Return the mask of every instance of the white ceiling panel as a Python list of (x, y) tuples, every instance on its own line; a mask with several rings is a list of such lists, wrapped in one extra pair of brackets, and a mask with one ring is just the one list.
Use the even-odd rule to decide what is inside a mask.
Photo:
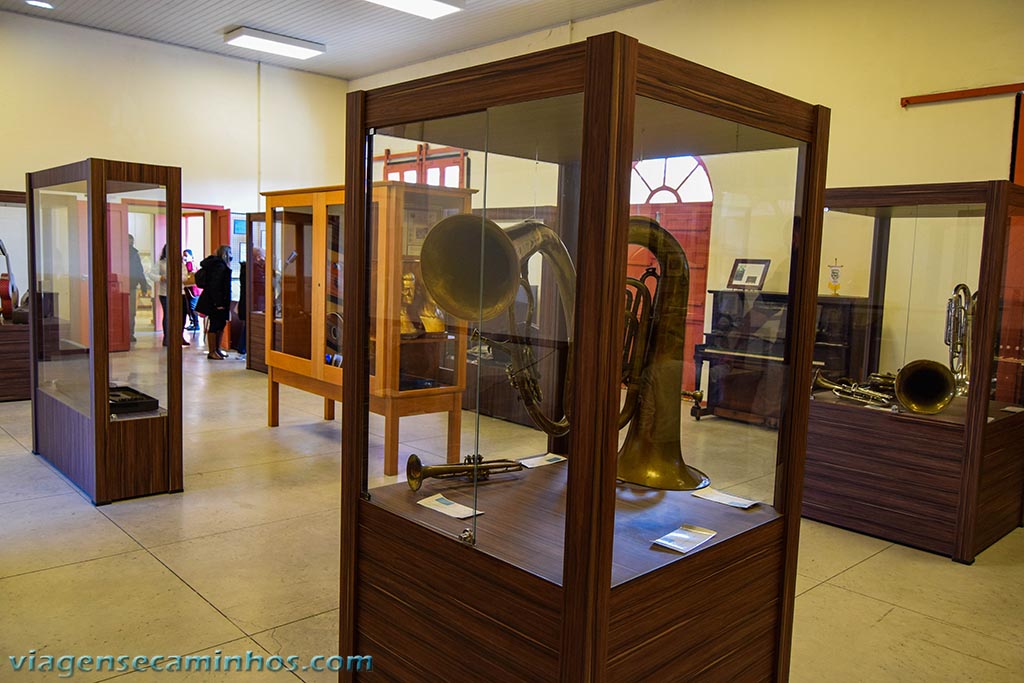
[[(655, 0), (465, 0), (465, 10), (432, 21), (360, 0), (121, 0), (52, 0), (55, 10), (37, 9), (20, 0), (0, 0), (0, 11), (8, 11), (226, 55), (348, 79), (353, 79), (511, 38), (523, 34), (648, 3)], [(223, 33), (244, 26), (327, 45), (327, 53), (302, 61), (256, 52), (224, 44)]]

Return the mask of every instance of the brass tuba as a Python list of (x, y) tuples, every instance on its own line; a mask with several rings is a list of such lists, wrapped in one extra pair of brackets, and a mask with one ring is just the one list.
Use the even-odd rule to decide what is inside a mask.
[(837, 397), (877, 407), (893, 407), (896, 402), (909, 412), (921, 414), (935, 414), (945, 409), (956, 395), (956, 383), (952, 372), (940, 362), (924, 359), (909, 362), (894, 376), (890, 374), (872, 374), (867, 384), (859, 384), (843, 379), (835, 382), (824, 377), (819, 369), (815, 371), (812, 381), (812, 389), (828, 389)]
[[(704, 487), (710, 482), (704, 474), (684, 463), (680, 447), (680, 397), (689, 272), (684, 252), (671, 235), (650, 218), (630, 217), (629, 242), (648, 248), (659, 261), (661, 273), (649, 309), (635, 325), (627, 324), (624, 357), (623, 382), (626, 386), (626, 399), (620, 413), (620, 428), (629, 423), (629, 431), (619, 454), (618, 477), (625, 481), (661, 489), (690, 490)], [(461, 213), (444, 219), (432, 228), (421, 247), (421, 270), (424, 285), (434, 300), (449, 314), (467, 320), (488, 320), (507, 312), (510, 330), (514, 335), (518, 327), (512, 304), (520, 287), (531, 292), (524, 273), (527, 259), (538, 252), (552, 264), (568, 333), (569, 351), (571, 355), (575, 293), (575, 268), (565, 247), (554, 231), (539, 221), (526, 221), (503, 230), (491, 220)], [(521, 338), (504, 346), (512, 356), (507, 375), (537, 426), (557, 437), (567, 433), (571, 424), (568, 414), (551, 419), (541, 409), (539, 381), (529, 339)], [(646, 285), (633, 280), (631, 298), (646, 295)], [(571, 404), (572, 376), (565, 379), (563, 404)]]
[(944, 342), (949, 348), (949, 368), (955, 379), (957, 396), (964, 396), (968, 393), (969, 382), (971, 341), (974, 307), (977, 295), (972, 295), (968, 286), (962, 282), (955, 286), (947, 304)]
[(957, 383), (952, 371), (940, 362), (924, 359), (920, 359), (907, 364), (897, 373), (894, 385), (894, 394), (899, 403), (911, 412), (923, 414), (934, 414), (943, 410), (957, 394)]

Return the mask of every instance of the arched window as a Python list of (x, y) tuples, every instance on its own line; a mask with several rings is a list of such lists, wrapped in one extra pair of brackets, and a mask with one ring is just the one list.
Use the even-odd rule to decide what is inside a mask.
[(711, 202), (714, 197), (706, 168), (698, 158), (691, 156), (649, 159), (634, 163), (631, 176), (630, 205)]

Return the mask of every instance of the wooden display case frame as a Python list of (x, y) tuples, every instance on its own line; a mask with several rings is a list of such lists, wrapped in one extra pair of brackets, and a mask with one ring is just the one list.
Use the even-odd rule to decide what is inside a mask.
[[(325, 290), (327, 286), (327, 274), (323, 267), (328, 247), (326, 214), (328, 205), (343, 205), (345, 200), (344, 188), (340, 186), (310, 188), (267, 192), (262, 193), (266, 200), (266, 242), (267, 268), (265, 280), (264, 356), (268, 375), (268, 425), (275, 428), (279, 423), (279, 385), (283, 384), (324, 397), (324, 420), (335, 419), (335, 402), (342, 400), (342, 368), (324, 363), (325, 334)], [(274, 321), (273, 268), (271, 264), (275, 248), (274, 209), (309, 205), (313, 218), (312, 251), (309, 255), (299, 255), (312, 260), (312, 267), (309, 359), (275, 350), (275, 335), (282, 339), (283, 332), (279, 333), (282, 323)]]
[(1009, 242), (1009, 212), (1014, 207), (1018, 221), (1024, 208), (1024, 188), (1006, 181), (976, 182), (828, 189), (825, 204), (832, 210), (872, 211), (876, 214), (870, 297), (874, 312), (874, 348), (869, 352), (877, 362), (888, 243), (888, 215), (899, 208), (973, 204), (985, 206), (977, 301), (974, 317), (969, 391), (967, 397), (957, 397), (943, 412), (933, 415), (876, 412), (820, 393), (810, 407), (803, 516), (948, 556), (960, 563), (972, 563), (977, 554), (1024, 522), (1024, 461), (1020, 457), (1020, 444), (1024, 438), (1024, 413), (1008, 414), (1000, 409), (1008, 404), (990, 400), (986, 378), (994, 377), (994, 356), (977, 350), (995, 348)]
[[(523, 663), (529, 663), (529, 680), (563, 681), (659, 680), (786, 680), (788, 675), (799, 527), (805, 428), (809, 400), (829, 112), (659, 51), (612, 32), (558, 48), (369, 91), (348, 93), (346, 151), (346, 201), (345, 364), (350, 380), (344, 387), (342, 478), (340, 651), (375, 655), (374, 674), (395, 681), (419, 681), (429, 674), (444, 678), (459, 670), (467, 680), (524, 680)], [(375, 504), (364, 491), (369, 438), (367, 413), (372, 401), (368, 357), (370, 283), (366, 279), (371, 191), (367, 144), (374, 129), (485, 110), (490, 107), (583, 93), (583, 133), (579, 211), (578, 272), (575, 320), (574, 391), (569, 413), (575, 421), (562, 493), (565, 517), (555, 521), (565, 552), (561, 555), (560, 584)], [(641, 96), (783, 135), (806, 144), (804, 176), (797, 190), (799, 221), (793, 233), (788, 330), (790, 361), (778, 441), (774, 516), (760, 525), (613, 588), (612, 567), (616, 522), (616, 464), (622, 346), (607, 341), (621, 338), (635, 97)], [(551, 475), (531, 473), (522, 481), (530, 482)]]
[[(29, 279), (32, 301), (38, 301), (35, 189), (81, 181), (87, 181), (88, 281), (86, 288), (88, 301), (91, 416), (87, 416), (40, 389), (38, 361), (51, 332), (37, 305), (31, 307), (31, 374), (33, 405), (33, 449), (77, 485), (96, 505), (139, 496), (183, 491), (181, 344), (171, 343), (167, 348), (167, 411), (150, 417), (112, 420), (108, 398), (109, 355), (108, 324), (109, 269), (107, 226), (107, 183), (111, 181), (158, 185), (166, 187), (166, 216), (180, 216), (181, 170), (177, 168), (94, 158), (25, 175), (29, 226)], [(180, 291), (182, 259), (169, 257), (167, 269), (168, 292)], [(181, 254), (180, 230), (167, 230), (167, 254)], [(168, 296), (168, 320), (182, 319), (182, 297)]]
[(256, 237), (254, 226), (257, 222), (265, 224), (266, 212), (251, 212), (246, 214), (246, 280), (247, 303), (246, 318), (246, 368), (266, 374), (268, 372), (265, 357), (265, 325), (266, 315), (264, 298), (264, 310), (256, 312), (250, 309), (254, 294), (258, 291), (265, 297), (266, 285), (265, 268), (266, 270), (265, 252), (263, 266), (263, 276), (261, 280), (253, 266), (255, 262), (253, 258)]
[[(379, 257), (370, 267), (376, 274), (375, 302), (377, 324), (371, 336), (386, 353), (377, 354), (370, 384), (370, 410), (385, 417), (384, 474), (391, 476), (398, 474), (399, 425), (401, 417), (438, 412), (447, 412), (447, 461), (456, 463), (461, 459), (460, 448), (462, 400), (466, 384), (465, 375), (466, 339), (464, 322), (455, 324), (447, 339), (424, 339), (402, 340), (398, 323), (402, 292), (392, 283), (401, 283), (403, 268), (408, 258), (403, 252), (402, 234), (405, 199), (410, 193), (442, 195), (462, 201), (463, 211), (471, 210), (469, 190), (388, 181), (373, 184), (373, 202), (377, 206), (379, 226), (375, 252)], [(279, 385), (284, 384), (322, 396), (324, 400), (324, 420), (334, 420), (335, 402), (343, 400), (343, 369), (323, 362), (326, 326), (316, 323), (325, 319), (326, 273), (316, 256), (327, 253), (326, 206), (345, 204), (346, 195), (344, 186), (324, 187), (263, 193), (266, 198), (267, 254), (274, 253), (273, 209), (294, 206), (313, 206), (313, 258), (311, 359), (304, 359), (273, 350), (273, 326), (264, 323), (265, 355), (268, 377), (268, 425), (277, 427), (279, 418)], [(401, 349), (403, 345), (449, 342), (456, 346), (452, 382), (445, 386), (417, 389), (400, 388)], [(265, 285), (267, 307), (273, 307), (272, 274), (268, 272)]]

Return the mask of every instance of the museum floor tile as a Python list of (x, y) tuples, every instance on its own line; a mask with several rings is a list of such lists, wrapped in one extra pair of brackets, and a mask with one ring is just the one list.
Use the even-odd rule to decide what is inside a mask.
[[(312, 656), (334, 654), (338, 633), (340, 419), (325, 423), (321, 398), (281, 387), (281, 427), (266, 428), (266, 378), (236, 361), (209, 363), (200, 349), (185, 350), (184, 460), (186, 492), (93, 507), (63, 477), (30, 452), (31, 408), (28, 402), (0, 403), (0, 681), (62, 680), (56, 674), (11, 673), (8, 657), (28, 654), (157, 655), (192, 654)], [(944, 681), (1024, 681), (1024, 530), (1019, 529), (980, 555), (973, 566), (806, 520), (801, 531), (791, 680), (800, 683)], [(776, 432), (711, 417), (698, 423), (683, 417), (684, 440), (691, 464), (710, 470), (718, 483), (741, 496), (767, 496), (771, 490)], [(400, 433), (400, 463), (413, 451), (429, 463), (443, 462), (445, 419), (438, 414), (403, 418)], [(544, 446), (534, 430), (481, 417), (480, 450), (524, 455)], [(371, 415), (371, 486), (401, 480), (383, 475), (384, 421)], [(332, 674), (303, 671), (251, 674), (246, 680), (327, 682)], [(464, 412), (461, 451), (470, 452), (476, 443), (476, 418)], [(230, 682), (237, 675), (201, 673), (172, 680)], [(106, 673), (75, 673), (75, 681), (110, 680)], [(144, 672), (117, 676), (127, 682), (153, 680)], [(734, 446), (735, 456), (728, 460), (719, 452), (722, 442)]]

